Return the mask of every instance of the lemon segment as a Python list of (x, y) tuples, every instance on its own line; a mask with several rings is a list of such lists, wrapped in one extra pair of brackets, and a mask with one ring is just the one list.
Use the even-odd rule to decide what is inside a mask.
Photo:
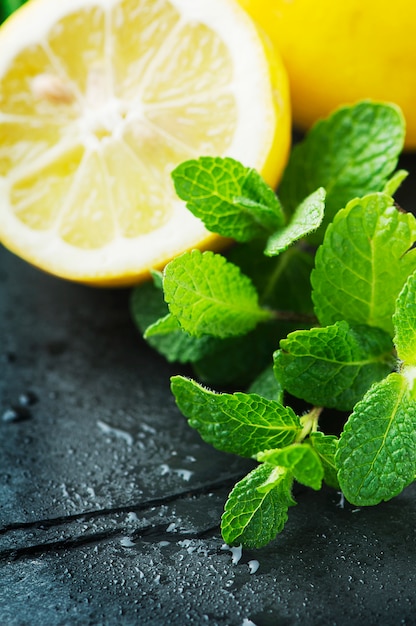
[(181, 161), (203, 155), (231, 156), (263, 172), (269, 183), (275, 186), (286, 160), (290, 139), (290, 116), (287, 80), (281, 61), (266, 48), (253, 23), (234, 0), (106, 0), (32, 0), (9, 18), (0, 30), (0, 239), (6, 247), (40, 268), (65, 278), (98, 285), (130, 284), (148, 276), (150, 268), (161, 267), (172, 257), (191, 247), (215, 247), (223, 243), (190, 214), (174, 193), (170, 173)]

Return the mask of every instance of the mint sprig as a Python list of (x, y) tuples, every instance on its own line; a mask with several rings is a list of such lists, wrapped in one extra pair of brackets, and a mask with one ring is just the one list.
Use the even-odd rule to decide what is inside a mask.
[[(296, 481), (316, 491), (323, 483), (342, 492), (351, 503), (360, 506), (373, 505), (398, 495), (416, 476), (416, 219), (398, 207), (392, 197), (407, 173), (394, 170), (404, 141), (404, 118), (394, 105), (364, 102), (340, 109), (317, 125), (293, 151), (276, 196), (256, 172), (230, 158), (204, 157), (183, 163), (173, 173), (175, 188), (190, 210), (212, 231), (240, 242), (222, 255), (194, 250), (174, 259), (152, 285), (135, 289), (132, 296), (132, 313), (145, 338), (171, 361), (191, 362), (196, 380), (181, 376), (172, 377), (171, 387), (179, 409), (206, 442), (225, 452), (255, 459), (259, 465), (233, 488), (226, 503), (221, 523), (222, 536), (229, 545), (264, 546), (282, 531), (294, 501), (291, 488)], [(330, 424), (333, 410), (344, 412), (343, 426), (326, 433), (321, 423)]]

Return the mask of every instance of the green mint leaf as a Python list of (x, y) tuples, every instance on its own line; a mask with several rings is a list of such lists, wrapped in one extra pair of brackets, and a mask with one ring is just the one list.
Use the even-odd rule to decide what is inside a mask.
[(382, 381), (375, 384), (355, 407), (347, 422), (341, 435), (336, 456), (339, 484), (347, 500), (356, 505), (374, 505), (384, 500), (388, 500), (397, 495), (416, 478), (416, 403), (410, 397), (407, 380), (399, 374), (394, 373)]
[(392, 341), (388, 334), (381, 329), (364, 326), (350, 326), (345, 320), (326, 327), (296, 331), (280, 342), (281, 349), (274, 354), (276, 376), (288, 392), (314, 405), (349, 411), (374, 382), (380, 380), (392, 371), (395, 364)]
[(323, 244), (318, 249), (315, 261), (315, 268), (311, 275), (312, 293), (316, 314), (322, 325), (329, 325), (336, 321), (344, 319), (351, 323), (366, 324), (380, 327), (393, 335), (392, 316), (394, 312), (396, 299), (407, 278), (416, 268), (416, 254), (414, 250), (407, 252), (412, 246), (416, 238), (416, 220), (413, 214), (398, 212), (391, 197), (381, 194), (373, 194), (351, 201), (346, 208), (338, 212), (332, 224), (328, 227)]
[(298, 418), (290, 407), (285, 407), (279, 403), (254, 394), (237, 393), (233, 394), (223, 393), (215, 393), (204, 388), (194, 381), (180, 376), (176, 376), (171, 378), (171, 389), (180, 410), (188, 419), (190, 426), (197, 429), (203, 439), (220, 450), (248, 457), (252, 457), (262, 450), (268, 448), (275, 448), (288, 445), (294, 441), (301, 428)]
[(167, 315), (159, 319), (148, 327), (145, 331), (143, 336), (146, 339), (155, 335), (163, 335), (170, 334), (179, 330), (181, 330), (178, 320), (169, 313)]
[(4, 21), (7, 17), (15, 11), (27, 1), (25, 0), (0, 0), (0, 23)]
[(196, 249), (177, 257), (165, 267), (163, 283), (165, 298), (171, 314), (177, 318), (182, 328), (191, 335), (200, 336), (207, 334), (223, 338), (247, 333), (259, 323), (273, 318), (271, 312), (261, 308), (258, 303), (258, 295), (250, 279), (241, 273), (238, 267), (226, 261), (224, 257), (209, 251), (202, 253)]
[(383, 193), (392, 197), (401, 185), (403, 181), (407, 178), (409, 173), (405, 170), (397, 170), (392, 176), (385, 184), (384, 188), (382, 190)]
[(130, 304), (130, 310), (134, 322), (149, 344), (170, 362), (176, 362), (185, 363), (200, 360), (216, 348), (218, 340), (207, 336), (199, 338), (192, 337), (187, 333), (178, 327), (178, 323), (168, 312), (168, 308), (163, 298), (163, 294), (157, 284), (146, 283), (133, 289), (131, 293)]
[(261, 304), (277, 310), (290, 311), (307, 314), (313, 313), (313, 306), (311, 295), (310, 275), (314, 265), (314, 260), (312, 255), (293, 246), (277, 257), (266, 257), (263, 253), (263, 247), (258, 245), (258, 241), (247, 244), (237, 245), (231, 248), (228, 254), (228, 259), (239, 267), (243, 273), (250, 277), (258, 292)]
[(192, 363), (205, 357), (216, 349), (218, 340), (208, 336), (197, 338), (192, 336), (180, 329), (169, 334), (164, 334), (152, 335), (149, 337), (145, 337), (149, 344), (165, 357), (168, 362), (188, 363)]
[(151, 282), (146, 282), (132, 289), (130, 296), (130, 313), (135, 324), (142, 334), (145, 332), (146, 328), (161, 318), (168, 314), (168, 309), (163, 297), (163, 292)]
[(177, 195), (186, 202), (187, 208), (197, 217), (203, 221), (208, 230), (239, 241), (248, 241), (257, 237), (264, 237), (284, 223), (284, 215), (280, 204), (274, 192), (254, 169), (248, 168), (231, 158), (207, 157), (184, 162), (173, 171), (172, 175)]
[(274, 256), (279, 254), (288, 248), (292, 244), (317, 230), (323, 220), (325, 207), (325, 189), (321, 187), (305, 199), (296, 209), (288, 225), (280, 229), (269, 237), (264, 253), (268, 256)]
[(271, 400), (274, 400), (281, 403), (283, 402), (284, 389), (280, 382), (276, 378), (273, 365), (272, 365), (267, 368), (253, 381), (248, 390), (248, 393), (254, 393)]
[[(235, 485), (227, 500), (221, 522), (221, 530), (224, 541), (229, 545), (242, 545), (248, 548), (259, 548), (266, 545), (282, 531), (288, 517), (288, 508), (296, 503), (291, 496), (292, 478), (288, 472), (280, 471), (279, 476), (275, 467), (263, 464), (257, 467), (243, 479)], [(270, 489), (264, 489), (260, 488), (270, 480)]]
[(393, 317), (393, 322), (395, 330), (394, 341), (399, 359), (403, 361), (405, 364), (416, 365), (416, 271), (407, 280), (397, 299), (395, 313)]
[(321, 432), (313, 432), (308, 439), (321, 460), (324, 472), (324, 480), (327, 485), (336, 489), (339, 489), (339, 484), (337, 476), (337, 468), (335, 462), (335, 456), (338, 445), (338, 438), (334, 435), (327, 435)]
[(295, 443), (291, 445), (277, 450), (269, 450), (262, 452), (257, 455), (257, 460), (261, 462), (265, 462), (276, 467), (282, 467), (290, 471), (298, 482), (315, 490), (321, 489), (324, 472), (323, 466), (317, 453), (311, 446), (306, 443)]
[(322, 236), (326, 225), (332, 220), (337, 211), (346, 205), (351, 199), (362, 196), (374, 191), (382, 191), (389, 177), (395, 168), (404, 143), (405, 129), (404, 119), (398, 107), (393, 105), (369, 102), (362, 102), (355, 105), (340, 108), (325, 120), (319, 121), (311, 130), (303, 142), (294, 147), (279, 189), (279, 196), (286, 210), (293, 212), (303, 199), (319, 187), (324, 187), (327, 192), (324, 225), (314, 239), (317, 243)]

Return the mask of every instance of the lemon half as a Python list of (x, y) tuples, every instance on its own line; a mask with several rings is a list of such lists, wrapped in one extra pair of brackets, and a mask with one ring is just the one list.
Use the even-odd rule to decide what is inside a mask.
[(0, 241), (12, 251), (43, 270), (68, 279), (99, 285), (128, 285), (147, 277), (151, 268), (161, 268), (173, 257), (191, 247), (216, 247), (222, 240), (206, 230), (200, 221), (190, 214), (174, 192), (170, 172), (182, 161), (203, 155), (230, 156), (262, 172), (269, 184), (276, 185), (286, 161), (290, 140), (290, 115), (287, 76), (280, 58), (265, 45), (252, 21), (235, 0), (31, 0), (7, 20), (0, 30)]

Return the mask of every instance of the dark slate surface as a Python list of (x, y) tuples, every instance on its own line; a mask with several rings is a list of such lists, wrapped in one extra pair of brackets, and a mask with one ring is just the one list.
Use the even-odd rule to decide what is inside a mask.
[[(41, 273), (2, 249), (0, 253), (0, 367), (0, 505), (0, 624), (6, 626), (109, 624), (270, 626), (309, 625), (416, 625), (415, 562), (415, 485), (390, 502), (371, 508), (340, 507), (340, 495), (328, 489), (318, 493), (300, 489), (285, 531), (268, 548), (236, 554), (225, 548), (217, 527), (226, 497), (233, 483), (252, 466), (250, 462), (217, 452), (201, 441), (176, 408), (169, 391), (169, 376), (180, 371), (153, 353), (139, 337), (128, 315), (128, 290), (97, 290), (64, 282)], [(411, 176), (398, 198), (407, 210), (414, 194)], [(414, 157), (405, 158), (402, 164), (412, 170)]]

